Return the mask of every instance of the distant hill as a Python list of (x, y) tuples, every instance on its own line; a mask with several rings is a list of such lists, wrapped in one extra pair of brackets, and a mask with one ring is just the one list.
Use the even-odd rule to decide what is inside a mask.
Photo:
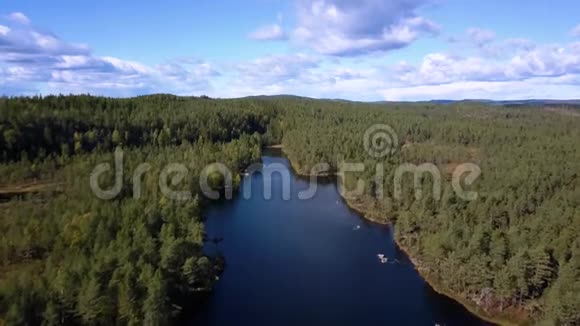
[(461, 100), (441, 99), (433, 99), (435, 100), (417, 101), (381, 101), (371, 102), (378, 104), (409, 103), (424, 103), (443, 104), (470, 103), (479, 103), (491, 105), (504, 106), (547, 106), (551, 105), (562, 106), (562, 105), (580, 107), (580, 99), (561, 100), (541, 99), (513, 100), (500, 100), (478, 99), (465, 99)]
[(467, 99), (463, 100), (432, 100), (428, 102), (440, 104), (449, 104), (461, 102), (476, 102), (495, 105), (523, 105), (534, 106), (557, 105), (580, 105), (580, 100), (576, 99), (568, 100), (557, 100), (539, 99), (517, 100), (507, 100), (499, 101), (483, 99)]
[[(571, 106), (580, 108), (580, 99), (557, 100), (547, 99), (506, 100), (474, 99), (453, 100), (449, 99), (437, 99), (421, 101), (360, 101), (335, 98), (314, 98), (289, 94), (280, 94), (276, 95), (258, 95), (242, 97), (242, 98), (292, 100), (317, 100), (341, 102), (362, 103), (387, 104), (420, 103), (446, 104), (465, 103), (481, 103), (490, 105), (505, 106)], [(205, 95), (197, 96), (181, 96), (170, 94), (159, 93), (157, 94), (150, 94), (137, 96), (133, 98), (148, 99), (162, 99), (167, 100), (171, 99), (175, 100), (180, 99), (213, 99)]]

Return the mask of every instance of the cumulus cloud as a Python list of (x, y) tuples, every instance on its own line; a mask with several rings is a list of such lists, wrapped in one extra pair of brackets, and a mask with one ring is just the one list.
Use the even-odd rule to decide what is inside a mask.
[(494, 31), (488, 29), (480, 28), (473, 27), (466, 30), (462, 35), (456, 36), (451, 36), (447, 37), (447, 42), (453, 44), (459, 44), (476, 46), (482, 50), (499, 50), (500, 46), (492, 44), (496, 39), (496, 35)]
[(304, 54), (293, 54), (291, 55), (273, 55), (258, 58), (254, 60), (237, 64), (234, 68), (240, 77), (238, 82), (245, 85), (251, 85), (255, 87), (269, 86), (282, 83), (288, 84), (298, 81), (305, 81), (304, 77), (313, 69), (319, 67), (320, 59)]
[(17, 23), (24, 24), (28, 24), (30, 23), (30, 19), (27, 16), (20, 12), (15, 12), (10, 14), (6, 17), (10, 20)]
[(568, 74), (576, 74), (580, 73), (580, 48), (575, 44), (568, 46), (543, 46), (517, 55), (511, 59), (506, 69), (506, 73), (509, 77), (516, 78), (545, 77), (556, 77)]
[(141, 63), (108, 56), (95, 56), (87, 45), (67, 42), (55, 35), (36, 28), (22, 13), (15, 13), (5, 17), (0, 28), (0, 87), (0, 95), (12, 93), (25, 94), (42, 92), (47, 93), (95, 93), (100, 95), (123, 96), (131, 96), (144, 93), (167, 92), (190, 95), (207, 91), (211, 89), (209, 78), (217, 74), (216, 70), (206, 62), (198, 61), (177, 60), (162, 65), (148, 66)]
[(400, 63), (392, 69), (394, 77), (393, 82), (381, 92), (387, 100), (446, 99), (482, 98), (499, 99), (540, 98), (580, 98), (580, 43), (573, 43), (565, 45), (531, 45), (525, 40), (525, 46), (517, 46), (513, 55), (503, 61), (479, 56), (464, 57), (442, 53), (427, 54), (417, 66), (404, 62)]
[(404, 63), (403, 70), (400, 66), (394, 67), (398, 71), (397, 78), (400, 82), (409, 85), (441, 84), (456, 81), (485, 80), (501, 80), (506, 78), (501, 66), (487, 61), (485, 59), (477, 57), (468, 57), (464, 58), (443, 53), (433, 53), (425, 56), (422, 61), (418, 66), (414, 66)]
[(484, 57), (472, 56), (465, 57), (443, 53), (434, 53), (426, 55), (421, 62), (415, 66), (404, 62), (395, 68), (397, 80), (407, 85), (429, 85), (449, 83), (464, 81), (480, 81), (484, 82), (499, 81), (522, 80), (539, 77), (558, 77), (569, 74), (580, 74), (580, 46), (576, 44), (570, 44), (566, 46), (547, 45), (525, 48), (507, 59), (500, 61)]
[(429, 20), (416, 14), (416, 10), (427, 2), (424, 0), (397, 0), (387, 1), (365, 0), (299, 0), (297, 15), (298, 24), (292, 34), (293, 39), (300, 44), (310, 47), (322, 54), (344, 56), (359, 55), (379, 51), (386, 51), (403, 48), (424, 35), (433, 35), (439, 31), (439, 27)]
[[(6, 63), (27, 65), (34, 64), (53, 64), (59, 60), (59, 56), (64, 55), (87, 55), (90, 51), (86, 45), (65, 42), (61, 40), (56, 36), (47, 32), (43, 32), (33, 27), (28, 24), (24, 25), (17, 23), (12, 23), (12, 26), (0, 26), (0, 60)], [(12, 20), (6, 20), (10, 24)]]
[(287, 39), (287, 35), (279, 24), (274, 24), (272, 25), (264, 26), (260, 27), (248, 35), (249, 38), (254, 40), (261, 41), (278, 41)]
[(0, 26), (0, 36), (5, 36), (9, 33), (11, 29), (5, 26), (1, 25)]

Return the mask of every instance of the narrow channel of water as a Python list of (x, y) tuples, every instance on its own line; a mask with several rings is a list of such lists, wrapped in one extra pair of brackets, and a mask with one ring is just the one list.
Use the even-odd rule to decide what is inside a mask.
[[(282, 176), (275, 172), (270, 178), (267, 174), (255, 173), (250, 180), (253, 192), (250, 199), (238, 198), (215, 205), (207, 210), (206, 230), (210, 238), (224, 238), (220, 244), (206, 243), (207, 254), (224, 254), (226, 261), (226, 268), (214, 290), (191, 324), (202, 325), (464, 325), (487, 325), (459, 304), (433, 291), (415, 270), (404, 253), (399, 250), (393, 240), (392, 228), (370, 223), (348, 208), (341, 198), (334, 182), (319, 183), (316, 196), (309, 200), (299, 200), (296, 193), (308, 188), (308, 182), (296, 176), (291, 172), (292, 200), (282, 200)], [(271, 163), (280, 163), (288, 167), (288, 161), (275, 153), (262, 157), (266, 170)], [(263, 181), (272, 183), (272, 199), (266, 200), (263, 195)], [(390, 261), (382, 264), (376, 254), (384, 254)]]

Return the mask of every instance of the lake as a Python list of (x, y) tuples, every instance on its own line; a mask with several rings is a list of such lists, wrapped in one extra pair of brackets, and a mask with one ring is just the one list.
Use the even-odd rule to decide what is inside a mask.
[[(334, 181), (319, 182), (316, 196), (309, 200), (299, 200), (296, 193), (309, 187), (308, 180), (290, 173), (291, 200), (282, 200), (282, 174), (254, 173), (248, 181), (252, 187), (252, 196), (246, 199), (242, 196), (213, 205), (206, 212), (206, 232), (210, 238), (224, 238), (219, 244), (208, 242), (205, 249), (208, 255), (222, 254), (226, 261), (226, 268), (214, 290), (191, 323), (198, 325), (457, 325), (487, 325), (453, 300), (438, 294), (421, 278), (406, 256), (394, 243), (392, 227), (374, 224), (366, 221), (343, 202)], [(263, 158), (265, 171), (271, 163), (282, 164), (288, 169), (288, 160), (278, 154), (268, 152)], [(264, 181), (272, 184), (272, 199), (266, 200), (263, 195)], [(389, 261), (385, 264), (379, 261), (378, 254), (384, 254)]]

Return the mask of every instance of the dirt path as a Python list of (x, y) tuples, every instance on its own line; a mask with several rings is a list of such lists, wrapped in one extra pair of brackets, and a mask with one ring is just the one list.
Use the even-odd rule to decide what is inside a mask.
[(49, 192), (56, 191), (62, 191), (63, 184), (54, 182), (44, 181), (30, 181), (17, 184), (0, 186), (0, 195), (17, 195), (29, 193)]

